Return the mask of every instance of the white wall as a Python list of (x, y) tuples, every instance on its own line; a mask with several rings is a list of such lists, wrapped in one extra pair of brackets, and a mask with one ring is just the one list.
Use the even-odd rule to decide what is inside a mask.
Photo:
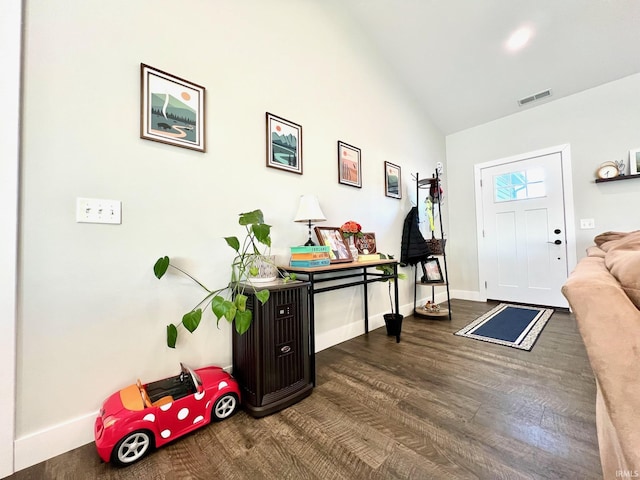
[[(176, 275), (157, 281), (151, 270), (157, 257), (166, 254), (176, 258), (211, 288), (227, 284), (231, 252), (221, 237), (241, 233), (236, 214), (259, 207), (273, 226), (274, 252), (285, 262), (289, 245), (304, 243), (307, 227), (293, 222), (300, 194), (316, 193), (331, 227), (352, 219), (377, 235), (380, 251), (399, 254), (402, 224), (414, 196), (410, 173), (430, 175), (436, 162), (444, 159), (444, 138), (398, 88), (349, 22), (319, 1), (287, 0), (144, 2), (70, 0), (66, 2), (26, 2), (26, 8), (21, 219), (17, 375), (16, 470), (93, 440), (92, 421), (105, 396), (139, 378), (150, 380), (174, 373), (180, 360), (197, 365), (231, 363), (230, 328), (224, 321), (219, 332), (211, 314), (194, 335), (183, 334), (175, 351), (165, 347), (165, 324), (177, 321), (201, 296), (196, 287)], [(139, 69), (142, 62), (206, 87), (206, 154), (139, 139)], [(360, 288), (324, 294), (317, 299), (316, 332), (320, 349), (362, 333), (363, 305)], [(303, 125), (304, 176), (265, 167), (265, 111)], [(110, 198), (123, 201), (122, 225), (76, 224), (74, 214), (76, 197)], [(337, 183), (337, 139), (362, 148), (363, 189), (358, 189)], [(386, 159), (403, 167), (404, 197), (401, 201), (384, 196), (383, 163)], [(373, 327), (382, 324), (381, 315), (389, 310), (384, 283), (371, 287), (370, 302)], [(400, 301), (404, 310), (412, 308), (413, 285), (403, 281)]]
[(14, 461), (13, 457), (15, 395), (16, 363), (16, 284), (18, 213), (19, 133), (20, 118), (19, 114), (20, 98), (21, 30), (21, 0), (11, 0), (3, 4), (3, 11), (0, 17), (0, 63), (3, 67), (3, 73), (0, 77), (0, 104), (4, 113), (0, 116), (0, 226), (0, 306), (0, 383), (2, 387), (0, 395), (0, 478), (12, 474)]
[[(576, 229), (577, 259), (581, 258), (597, 233), (610, 230), (626, 231), (640, 229), (640, 219), (634, 206), (638, 201), (640, 179), (630, 179), (616, 182), (595, 184), (595, 169), (604, 161), (627, 159), (629, 150), (640, 148), (640, 73), (473, 128), (446, 137), (447, 165), (455, 167), (455, 175), (448, 176), (450, 223), (450, 278), (454, 291), (460, 296), (469, 296), (478, 291), (477, 251), (474, 197), (473, 165), (562, 144), (570, 144), (571, 150)], [(595, 230), (579, 230), (580, 218), (594, 218)]]

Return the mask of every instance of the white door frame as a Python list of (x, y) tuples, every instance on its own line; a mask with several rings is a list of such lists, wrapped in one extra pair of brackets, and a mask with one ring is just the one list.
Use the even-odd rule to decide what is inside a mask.
[(1, 227), (0, 232), (0, 383), (3, 387), (0, 391), (0, 469), (0, 479), (15, 473), (14, 454), (16, 404), (16, 349), (17, 293), (18, 224), (20, 131), (21, 73), (22, 0), (9, 0), (3, 3), (3, 11), (0, 17), (0, 61), (3, 66), (3, 75), (0, 75), (0, 103), (3, 107), (4, 113), (0, 118), (0, 223)]
[(479, 297), (481, 302), (487, 300), (487, 290), (484, 282), (487, 277), (487, 272), (490, 267), (487, 263), (487, 259), (483, 256), (481, 247), (483, 240), (483, 224), (482, 192), (480, 188), (481, 170), (492, 167), (536, 157), (559, 153), (561, 161), (564, 209), (566, 236), (567, 265), (569, 274), (575, 268), (577, 261), (575, 223), (573, 193), (570, 144), (560, 145), (474, 165), (474, 177), (476, 212), (477, 241)]

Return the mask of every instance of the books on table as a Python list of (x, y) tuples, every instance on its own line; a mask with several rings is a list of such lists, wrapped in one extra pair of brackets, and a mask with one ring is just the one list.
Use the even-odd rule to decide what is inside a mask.
[(326, 266), (330, 264), (330, 258), (329, 254), (330, 250), (330, 246), (297, 246), (291, 248), (290, 266), (301, 267), (315, 267)]

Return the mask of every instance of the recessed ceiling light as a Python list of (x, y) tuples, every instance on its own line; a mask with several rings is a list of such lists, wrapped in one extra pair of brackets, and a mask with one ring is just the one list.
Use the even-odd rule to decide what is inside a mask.
[(527, 45), (533, 34), (532, 28), (526, 26), (520, 28), (511, 34), (509, 38), (506, 43), (506, 48), (511, 51), (515, 52), (521, 49)]

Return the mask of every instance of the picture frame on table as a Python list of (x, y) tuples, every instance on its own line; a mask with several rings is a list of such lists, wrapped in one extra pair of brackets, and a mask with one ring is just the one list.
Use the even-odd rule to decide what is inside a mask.
[(402, 195), (401, 167), (385, 160), (384, 164), (385, 176), (385, 195), (392, 198), (401, 199)]
[(331, 263), (335, 263), (352, 262), (353, 260), (349, 247), (342, 235), (340, 228), (336, 227), (313, 227), (318, 240), (319, 245), (329, 246), (330, 250), (329, 254)]
[(267, 143), (266, 163), (267, 167), (283, 170), (302, 175), (303, 173), (302, 136), (302, 126), (273, 114), (266, 112), (266, 145)]
[(362, 188), (361, 161), (361, 150), (358, 148), (341, 141), (338, 141), (338, 180), (340, 184), (348, 185), (353, 187)]
[(421, 263), (423, 272), (423, 276), (421, 279), (421, 283), (444, 283), (444, 278), (440, 266), (439, 261), (436, 257), (432, 257), (427, 259)]
[(196, 84), (145, 64), (141, 63), (141, 99), (140, 138), (203, 152), (206, 152), (205, 137), (205, 87)]
[(630, 175), (636, 175), (640, 174), (640, 149), (629, 150), (629, 161)]
[(354, 237), (354, 244), (359, 254), (365, 255), (366, 254), (372, 254), (376, 253), (376, 242), (375, 233), (371, 232), (362, 232), (362, 237)]

